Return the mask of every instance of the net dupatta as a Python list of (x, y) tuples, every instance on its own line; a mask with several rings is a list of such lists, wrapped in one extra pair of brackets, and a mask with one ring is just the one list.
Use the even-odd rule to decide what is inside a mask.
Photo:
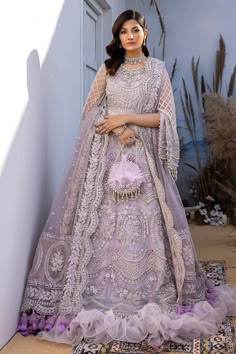
[[(29, 274), (21, 307), (23, 314), (18, 329), (23, 333), (31, 329), (23, 323), (34, 319), (35, 312), (40, 318), (42, 329), (46, 327), (45, 316), (69, 313), (73, 313), (80, 308), (79, 298), (76, 304), (71, 302), (75, 300), (68, 293), (73, 293), (76, 285), (73, 279), (69, 279), (67, 271), (71, 264), (75, 264), (71, 260), (71, 254), (80, 242), (80, 249), (77, 253), (86, 253), (87, 246), (85, 240), (87, 231), (85, 227), (91, 213), (91, 208), (98, 208), (90, 202), (95, 199), (93, 187), (85, 196), (86, 181), (90, 178), (95, 184), (97, 167), (96, 163), (103, 159), (104, 150), (104, 137), (95, 133), (95, 124), (106, 111), (106, 97), (105, 93), (106, 81), (106, 75), (105, 66), (103, 63), (97, 73), (90, 90), (83, 111), (80, 127), (79, 135), (76, 141), (62, 180), (52, 204), (50, 212), (40, 235), (32, 267)], [(81, 277), (81, 293), (85, 283), (85, 277)], [(78, 225), (80, 221), (84, 229), (79, 232)], [(31, 316), (27, 311), (33, 311)], [(102, 181), (102, 172), (100, 171)]]
[(106, 79), (106, 74), (107, 76), (105, 64), (103, 63), (98, 70), (92, 84), (87, 97), (86, 102), (84, 106), (82, 115), (83, 119), (86, 119), (86, 116), (91, 109), (97, 105), (100, 106), (102, 103), (105, 97)]
[(176, 180), (177, 178), (177, 171), (179, 160), (179, 140), (177, 132), (176, 121), (176, 116), (174, 100), (172, 88), (171, 83), (166, 69), (164, 66), (161, 80), (161, 84), (159, 100), (158, 105), (158, 111), (160, 114), (160, 122), (158, 144), (158, 154), (161, 161), (166, 163), (166, 165), (173, 178)]
[(61, 186), (58, 191), (52, 208), (54, 214), (50, 214), (45, 227), (46, 230), (52, 230), (57, 233), (66, 235), (73, 234), (73, 227), (75, 223), (78, 212), (77, 208), (80, 203), (83, 190), (83, 186), (91, 150), (92, 141), (95, 135), (95, 123), (106, 110), (106, 94), (105, 90), (106, 86), (106, 71), (105, 64), (102, 64), (97, 73), (90, 89), (85, 103), (83, 108), (82, 117), (80, 125), (79, 135), (75, 144), (72, 155), (68, 164)]
[[(179, 159), (179, 141), (177, 133), (175, 107), (171, 83), (165, 66), (164, 62), (153, 58), (148, 67), (147, 74), (149, 78), (147, 91), (148, 93), (143, 108), (143, 113), (159, 112), (160, 116), (160, 128), (139, 128), (139, 132), (146, 148), (146, 153), (149, 166), (155, 185), (163, 216), (167, 230), (168, 239), (169, 239), (174, 269), (178, 296), (178, 303), (182, 302), (182, 293), (185, 275), (185, 267), (182, 252), (183, 242), (180, 235), (180, 230), (187, 230), (186, 219), (182, 208), (182, 204), (175, 184), (173, 180), (177, 178), (177, 170)], [(178, 212), (176, 216), (173, 204)]]

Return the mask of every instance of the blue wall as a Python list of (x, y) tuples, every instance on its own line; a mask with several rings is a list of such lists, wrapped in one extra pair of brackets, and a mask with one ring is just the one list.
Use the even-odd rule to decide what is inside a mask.
[[(223, 37), (226, 45), (226, 64), (224, 74), (223, 92), (225, 92), (225, 83), (229, 83), (229, 79), (236, 62), (236, 48), (235, 44), (236, 22), (236, 0), (224, 0), (157, 0), (158, 5), (165, 22), (166, 28), (166, 43), (165, 60), (167, 69), (170, 75), (175, 58), (177, 58), (178, 62), (176, 74), (173, 83), (173, 88), (176, 89), (175, 96), (178, 126), (183, 126), (185, 125), (179, 97), (182, 86), (182, 77), (185, 79), (190, 91), (194, 97), (194, 91), (191, 72), (191, 61), (193, 55), (196, 58), (200, 56), (199, 72), (204, 74), (205, 78), (211, 83), (215, 62), (215, 53), (218, 48), (218, 42), (221, 33)], [(149, 32), (147, 45), (151, 54), (161, 59), (161, 48), (159, 47), (160, 27), (154, 8), (149, 9), (150, 0), (126, 0), (127, 8), (135, 9), (144, 14), (147, 20)], [(185, 176), (180, 165), (179, 174), (179, 182), (178, 184), (182, 197), (186, 197), (188, 193), (186, 186)], [(187, 130), (179, 129), (179, 135), (184, 137), (184, 143), (188, 144), (190, 140)], [(185, 160), (192, 160), (193, 156), (190, 145), (188, 145)], [(236, 96), (236, 88), (233, 95)]]

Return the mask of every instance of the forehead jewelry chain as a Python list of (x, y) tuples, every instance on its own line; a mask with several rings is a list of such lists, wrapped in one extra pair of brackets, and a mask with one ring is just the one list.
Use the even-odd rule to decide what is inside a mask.
[(143, 52), (139, 57), (135, 57), (131, 58), (125, 56), (124, 59), (124, 63), (127, 64), (133, 64), (131, 65), (136, 64), (142, 62), (143, 58), (145, 57)]

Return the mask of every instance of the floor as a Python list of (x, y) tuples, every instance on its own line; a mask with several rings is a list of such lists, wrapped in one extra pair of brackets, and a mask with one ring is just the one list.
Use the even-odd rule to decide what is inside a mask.
[[(229, 225), (224, 227), (216, 226), (199, 226), (193, 223), (190, 226), (193, 239), (195, 245), (199, 260), (224, 260), (226, 263), (228, 284), (236, 285), (236, 227)], [(71, 350), (71, 347), (67, 345), (44, 341), (40, 340), (33, 336), (24, 337), (17, 333), (1, 351), (4, 354), (48, 354), (46, 353), (55, 354), (69, 354)]]

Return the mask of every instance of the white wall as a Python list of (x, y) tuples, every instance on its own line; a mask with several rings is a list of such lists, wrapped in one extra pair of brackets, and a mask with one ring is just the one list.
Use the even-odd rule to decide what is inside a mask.
[(78, 41), (80, 26), (78, 19), (80, 11), (80, 2), (59, 0), (55, 2), (22, 0), (19, 2), (7, 0), (0, 2), (0, 30), (1, 42), (0, 91), (1, 95), (0, 116), (0, 173), (0, 258), (1, 262), (0, 277), (0, 348), (14, 334), (25, 281), (39, 234), (45, 221), (58, 183), (63, 172), (66, 160), (78, 128), (80, 104), (79, 95), (80, 79), (77, 68), (80, 64), (80, 57)]
[[(225, 78), (227, 82), (236, 62), (236, 49), (235, 45), (236, 21), (236, 4), (235, 0), (228, 0), (224, 2), (221, 0), (208, 0), (207, 2), (203, 0), (180, 0), (176, 1), (170, 0), (157, 0), (162, 15), (165, 21), (167, 34), (166, 39), (166, 50), (165, 61), (168, 70), (170, 74), (176, 57), (178, 60), (177, 70), (173, 87), (179, 89), (176, 93), (176, 101), (178, 120), (182, 120), (182, 111), (179, 104), (179, 90), (182, 86), (181, 80), (183, 76), (189, 85), (190, 90), (193, 91), (191, 72), (191, 60), (192, 56), (201, 57), (200, 64), (200, 72), (203, 72), (210, 83), (214, 66), (215, 52), (218, 47), (218, 43), (220, 32), (223, 36), (226, 44), (227, 55), (226, 59)], [(127, 6), (137, 10), (144, 14), (147, 20), (149, 32), (147, 45), (152, 56), (154, 47), (156, 56), (161, 59), (161, 49), (158, 45), (160, 34), (160, 29), (156, 13), (153, 7), (149, 10), (149, 0), (126, 0)]]
[[(112, 25), (113, 23), (119, 14), (126, 10), (126, 0), (121, 0), (117, 1), (111, 0), (107, 0), (108, 4), (112, 7)], [(111, 28), (107, 28), (107, 32), (108, 30), (111, 34)]]
[[(19, 310), (28, 271), (31, 264), (38, 237), (43, 227), (58, 186), (60, 182), (77, 135), (83, 102), (81, 93), (82, 73), (81, 38), (82, 0), (33, 1), (29, 0), (22, 0), (18, 2), (11, 0), (2, 0), (0, 4), (0, 41), (1, 45), (0, 88), (1, 103), (0, 108), (0, 256), (1, 263), (0, 274), (0, 349), (15, 332)], [(107, 10), (105, 15), (104, 44), (111, 40), (111, 23), (120, 12), (124, 11), (125, 1), (114, 4), (109, 0), (115, 11)], [(104, 0), (99, 0), (100, 5), (104, 5)]]
[[(166, 25), (166, 49), (165, 60), (167, 69), (170, 75), (175, 58), (178, 60), (176, 75), (173, 84), (173, 88), (176, 88), (175, 96), (178, 124), (178, 126), (185, 126), (184, 122), (182, 110), (180, 103), (179, 95), (182, 88), (182, 77), (185, 79), (190, 90), (194, 97), (194, 90), (192, 82), (191, 69), (191, 61), (193, 55), (196, 59), (200, 55), (200, 71), (211, 84), (212, 80), (212, 74), (214, 70), (215, 60), (215, 53), (218, 48), (218, 42), (220, 33), (222, 34), (226, 44), (226, 64), (224, 77), (227, 84), (236, 62), (236, 48), (235, 44), (236, 22), (236, 0), (230, 0), (225, 1), (219, 0), (179, 0), (175, 1), (171, 0), (157, 0), (158, 5)], [(155, 53), (157, 57), (161, 59), (161, 49), (158, 45), (160, 37), (160, 28), (156, 13), (153, 7), (149, 10), (149, 0), (126, 0), (127, 7), (134, 9), (144, 14), (147, 19), (149, 32), (147, 44), (151, 56)], [(185, 143), (188, 143), (190, 139), (185, 129), (178, 132), (180, 136), (185, 135)], [(180, 192), (186, 196), (185, 181), (179, 184)], [(192, 151), (186, 159), (192, 163)], [(180, 183), (184, 176), (179, 168)], [(236, 96), (236, 88), (233, 95)], [(225, 82), (222, 87), (225, 88)]]
[(126, 10), (126, 0), (121, 0), (117, 1), (111, 0), (107, 0), (108, 5), (111, 7), (111, 10), (106, 11), (104, 18), (105, 19), (104, 24), (104, 34), (103, 32), (104, 38), (104, 59), (108, 57), (105, 49), (106, 45), (112, 40), (112, 26), (114, 22), (119, 14)]

